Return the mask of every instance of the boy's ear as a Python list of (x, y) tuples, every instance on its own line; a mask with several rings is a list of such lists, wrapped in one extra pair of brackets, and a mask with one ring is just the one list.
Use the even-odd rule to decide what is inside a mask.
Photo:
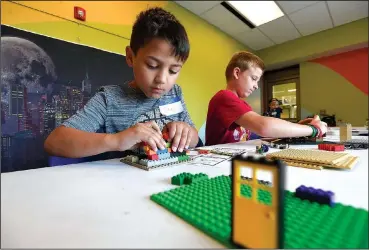
[(241, 71), (239, 67), (235, 67), (233, 70), (233, 75), (235, 79), (239, 79), (239, 76)]
[(133, 53), (132, 49), (128, 46), (126, 48), (126, 61), (129, 67), (133, 67)]

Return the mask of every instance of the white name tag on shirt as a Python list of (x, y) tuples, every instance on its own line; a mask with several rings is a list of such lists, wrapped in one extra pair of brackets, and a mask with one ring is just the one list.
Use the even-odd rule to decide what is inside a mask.
[(169, 116), (174, 115), (180, 113), (184, 110), (180, 100), (176, 102), (160, 106), (159, 107), (161, 114), (166, 115), (164, 116)]

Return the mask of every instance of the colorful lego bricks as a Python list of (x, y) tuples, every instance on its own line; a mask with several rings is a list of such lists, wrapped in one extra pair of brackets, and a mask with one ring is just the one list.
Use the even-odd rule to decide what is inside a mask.
[(143, 169), (148, 171), (149, 170), (157, 169), (174, 165), (189, 161), (191, 157), (187, 155), (187, 151), (179, 152), (172, 152), (171, 147), (171, 143), (167, 141), (169, 137), (167, 133), (163, 133), (163, 138), (166, 142), (166, 148), (162, 150), (153, 151), (147, 143), (142, 143), (140, 147), (135, 151), (136, 155), (129, 155), (121, 159), (121, 162)]
[[(355, 248), (368, 249), (368, 211), (337, 203), (332, 207), (307, 200), (303, 200), (296, 197), (294, 193), (284, 190), (284, 248), (296, 249), (303, 248), (318, 248), (322, 249), (343, 248)], [(216, 177), (175, 188), (171, 190), (155, 194), (151, 196), (151, 200), (162, 206), (200, 230), (217, 240), (226, 247), (233, 248), (237, 247), (232, 241), (231, 235), (232, 183), (232, 179), (228, 176), (219, 176)], [(271, 195), (268, 191), (260, 190), (258, 196), (258, 200), (263, 203), (270, 204)], [(241, 194), (246, 198), (251, 197), (252, 193), (252, 188), (248, 185), (241, 185)]]
[(332, 151), (343, 151), (345, 150), (345, 146), (340, 144), (319, 144), (318, 147), (319, 150)]
[(184, 172), (186, 173), (181, 173), (171, 178), (171, 184), (180, 186), (186, 184), (190, 184), (203, 180), (207, 180), (209, 176), (203, 173), (194, 174)]
[(255, 153), (260, 154), (261, 154), (265, 153), (269, 151), (269, 149), (268, 145), (264, 144), (260, 144), (262, 145), (258, 145), (257, 144)]

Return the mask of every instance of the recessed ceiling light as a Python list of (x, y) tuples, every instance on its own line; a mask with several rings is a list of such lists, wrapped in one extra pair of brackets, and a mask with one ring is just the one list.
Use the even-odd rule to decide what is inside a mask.
[(276, 19), (280, 17), (285, 16), (281, 10), (275, 2), (276, 1), (227, 1), (232, 7), (256, 26), (258, 26)]

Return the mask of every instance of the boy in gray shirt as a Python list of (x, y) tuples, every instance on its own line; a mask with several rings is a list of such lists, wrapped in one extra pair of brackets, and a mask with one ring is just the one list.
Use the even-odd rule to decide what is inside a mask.
[[(162, 137), (162, 132), (167, 131), (172, 142), (172, 150), (182, 152), (185, 148), (194, 147), (198, 144), (199, 140), (197, 131), (188, 113), (183, 97), (181, 89), (175, 82), (183, 65), (189, 56), (190, 47), (186, 31), (177, 19), (170, 13), (160, 8), (151, 8), (139, 14), (133, 26), (130, 44), (126, 49), (126, 56), (127, 64), (133, 68), (134, 79), (119, 86), (104, 86), (94, 95), (84, 107), (53, 131), (45, 141), (45, 149), (49, 154), (63, 157), (76, 158), (91, 156), (113, 151), (124, 151), (134, 149), (142, 142), (146, 142), (153, 150), (164, 149), (165, 143)], [(103, 133), (96, 133), (102, 129)]]

